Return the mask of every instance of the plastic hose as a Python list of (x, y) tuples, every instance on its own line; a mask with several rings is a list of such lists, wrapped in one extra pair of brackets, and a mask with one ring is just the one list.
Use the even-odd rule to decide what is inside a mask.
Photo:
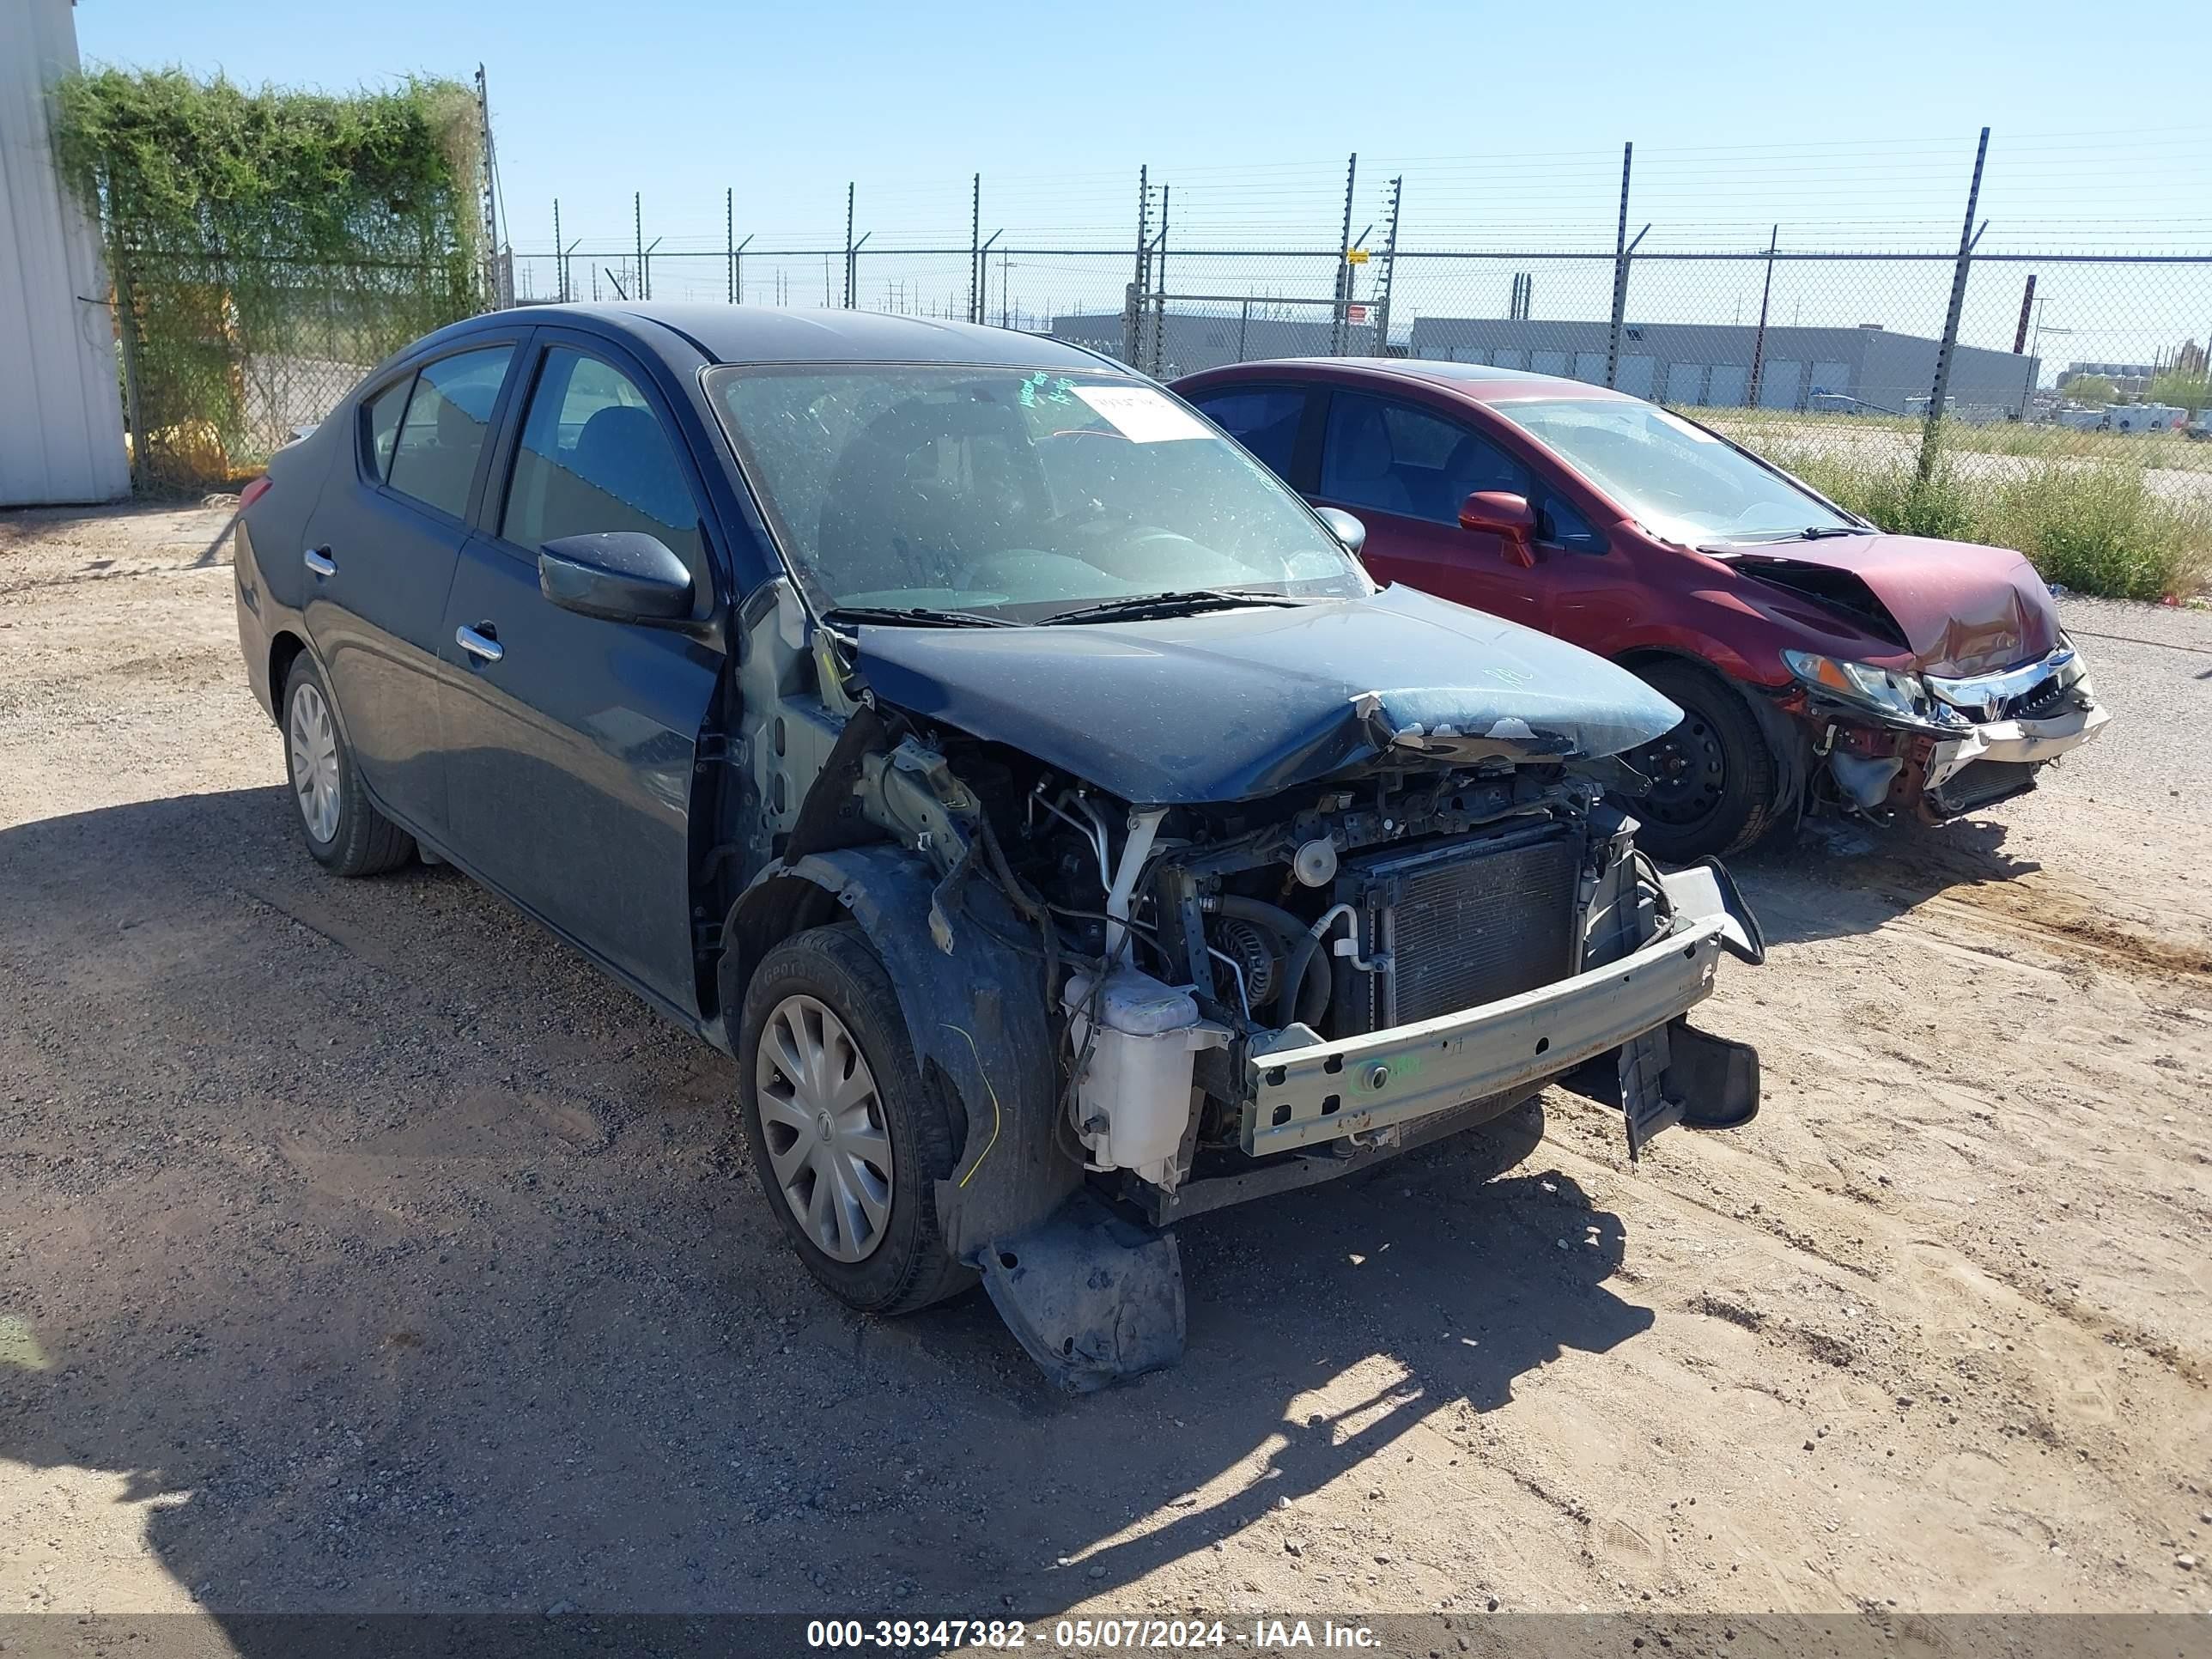
[(1289, 1024), (1294, 1018), (1316, 1029), (1326, 1012), (1331, 992), (1327, 963), (1318, 961), (1318, 941), (1312, 937), (1308, 926), (1289, 912), (1267, 902), (1236, 896), (1223, 896), (1218, 902), (1219, 914), (1252, 921), (1281, 935), (1290, 952), (1284, 984), (1279, 994), (1276, 1017), (1279, 1024)]

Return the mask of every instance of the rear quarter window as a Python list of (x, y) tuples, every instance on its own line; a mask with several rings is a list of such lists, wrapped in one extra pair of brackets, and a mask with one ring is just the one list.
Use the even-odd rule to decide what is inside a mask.
[(388, 479), (392, 458), (409, 394), (414, 383), (414, 377), (408, 374), (369, 398), (363, 410), (364, 458), (374, 477), (380, 481)]

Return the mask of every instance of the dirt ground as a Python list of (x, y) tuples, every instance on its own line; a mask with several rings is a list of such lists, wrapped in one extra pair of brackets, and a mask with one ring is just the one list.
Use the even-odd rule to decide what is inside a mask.
[(0, 1611), (774, 1609), (853, 1614), (1115, 1610), (2212, 1611), (2212, 614), (2069, 605), (2115, 723), (2033, 796), (1938, 832), (1821, 831), (1741, 866), (1775, 947), (1763, 970), (1729, 963), (1702, 1024), (1760, 1046), (1766, 1106), (1735, 1135), (1667, 1134), (1634, 1170), (1611, 1114), (1555, 1092), (1535, 1114), (1336, 1185), (1185, 1227), (1190, 1343), (1181, 1368), (1088, 1400), (1052, 1395), (979, 1296), (889, 1325), (856, 1319), (816, 1291), (790, 1258), (732, 1139), (732, 1066), (450, 870), (337, 882), (300, 848), (276, 735), (244, 689), (220, 512), (196, 508), (0, 517)]

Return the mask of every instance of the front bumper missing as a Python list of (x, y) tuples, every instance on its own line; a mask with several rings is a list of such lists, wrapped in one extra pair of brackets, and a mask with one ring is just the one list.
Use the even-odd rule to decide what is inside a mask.
[(1247, 1100), (1240, 1127), (1243, 1150), (1257, 1158), (1392, 1127), (1466, 1102), (1537, 1084), (1667, 1024), (1711, 993), (1718, 954), (1746, 937), (1742, 925), (1723, 908), (1704, 912), (1680, 906), (1668, 931), (1626, 957), (1540, 988), (1471, 1009), (1362, 1036), (1254, 1054), (1248, 1061)]

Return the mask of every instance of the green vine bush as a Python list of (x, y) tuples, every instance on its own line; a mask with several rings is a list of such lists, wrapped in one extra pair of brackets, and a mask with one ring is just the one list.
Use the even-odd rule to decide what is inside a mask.
[(125, 358), (126, 398), (135, 378), (134, 466), (143, 487), (179, 486), (234, 477), (257, 467), (296, 424), (317, 420), (374, 362), (423, 332), (477, 310), (481, 305), (480, 125), (473, 92), (455, 82), (429, 79), (341, 96), (198, 80), (178, 70), (133, 71), (105, 67), (68, 78), (55, 88), (55, 145), (67, 183), (102, 229)]

